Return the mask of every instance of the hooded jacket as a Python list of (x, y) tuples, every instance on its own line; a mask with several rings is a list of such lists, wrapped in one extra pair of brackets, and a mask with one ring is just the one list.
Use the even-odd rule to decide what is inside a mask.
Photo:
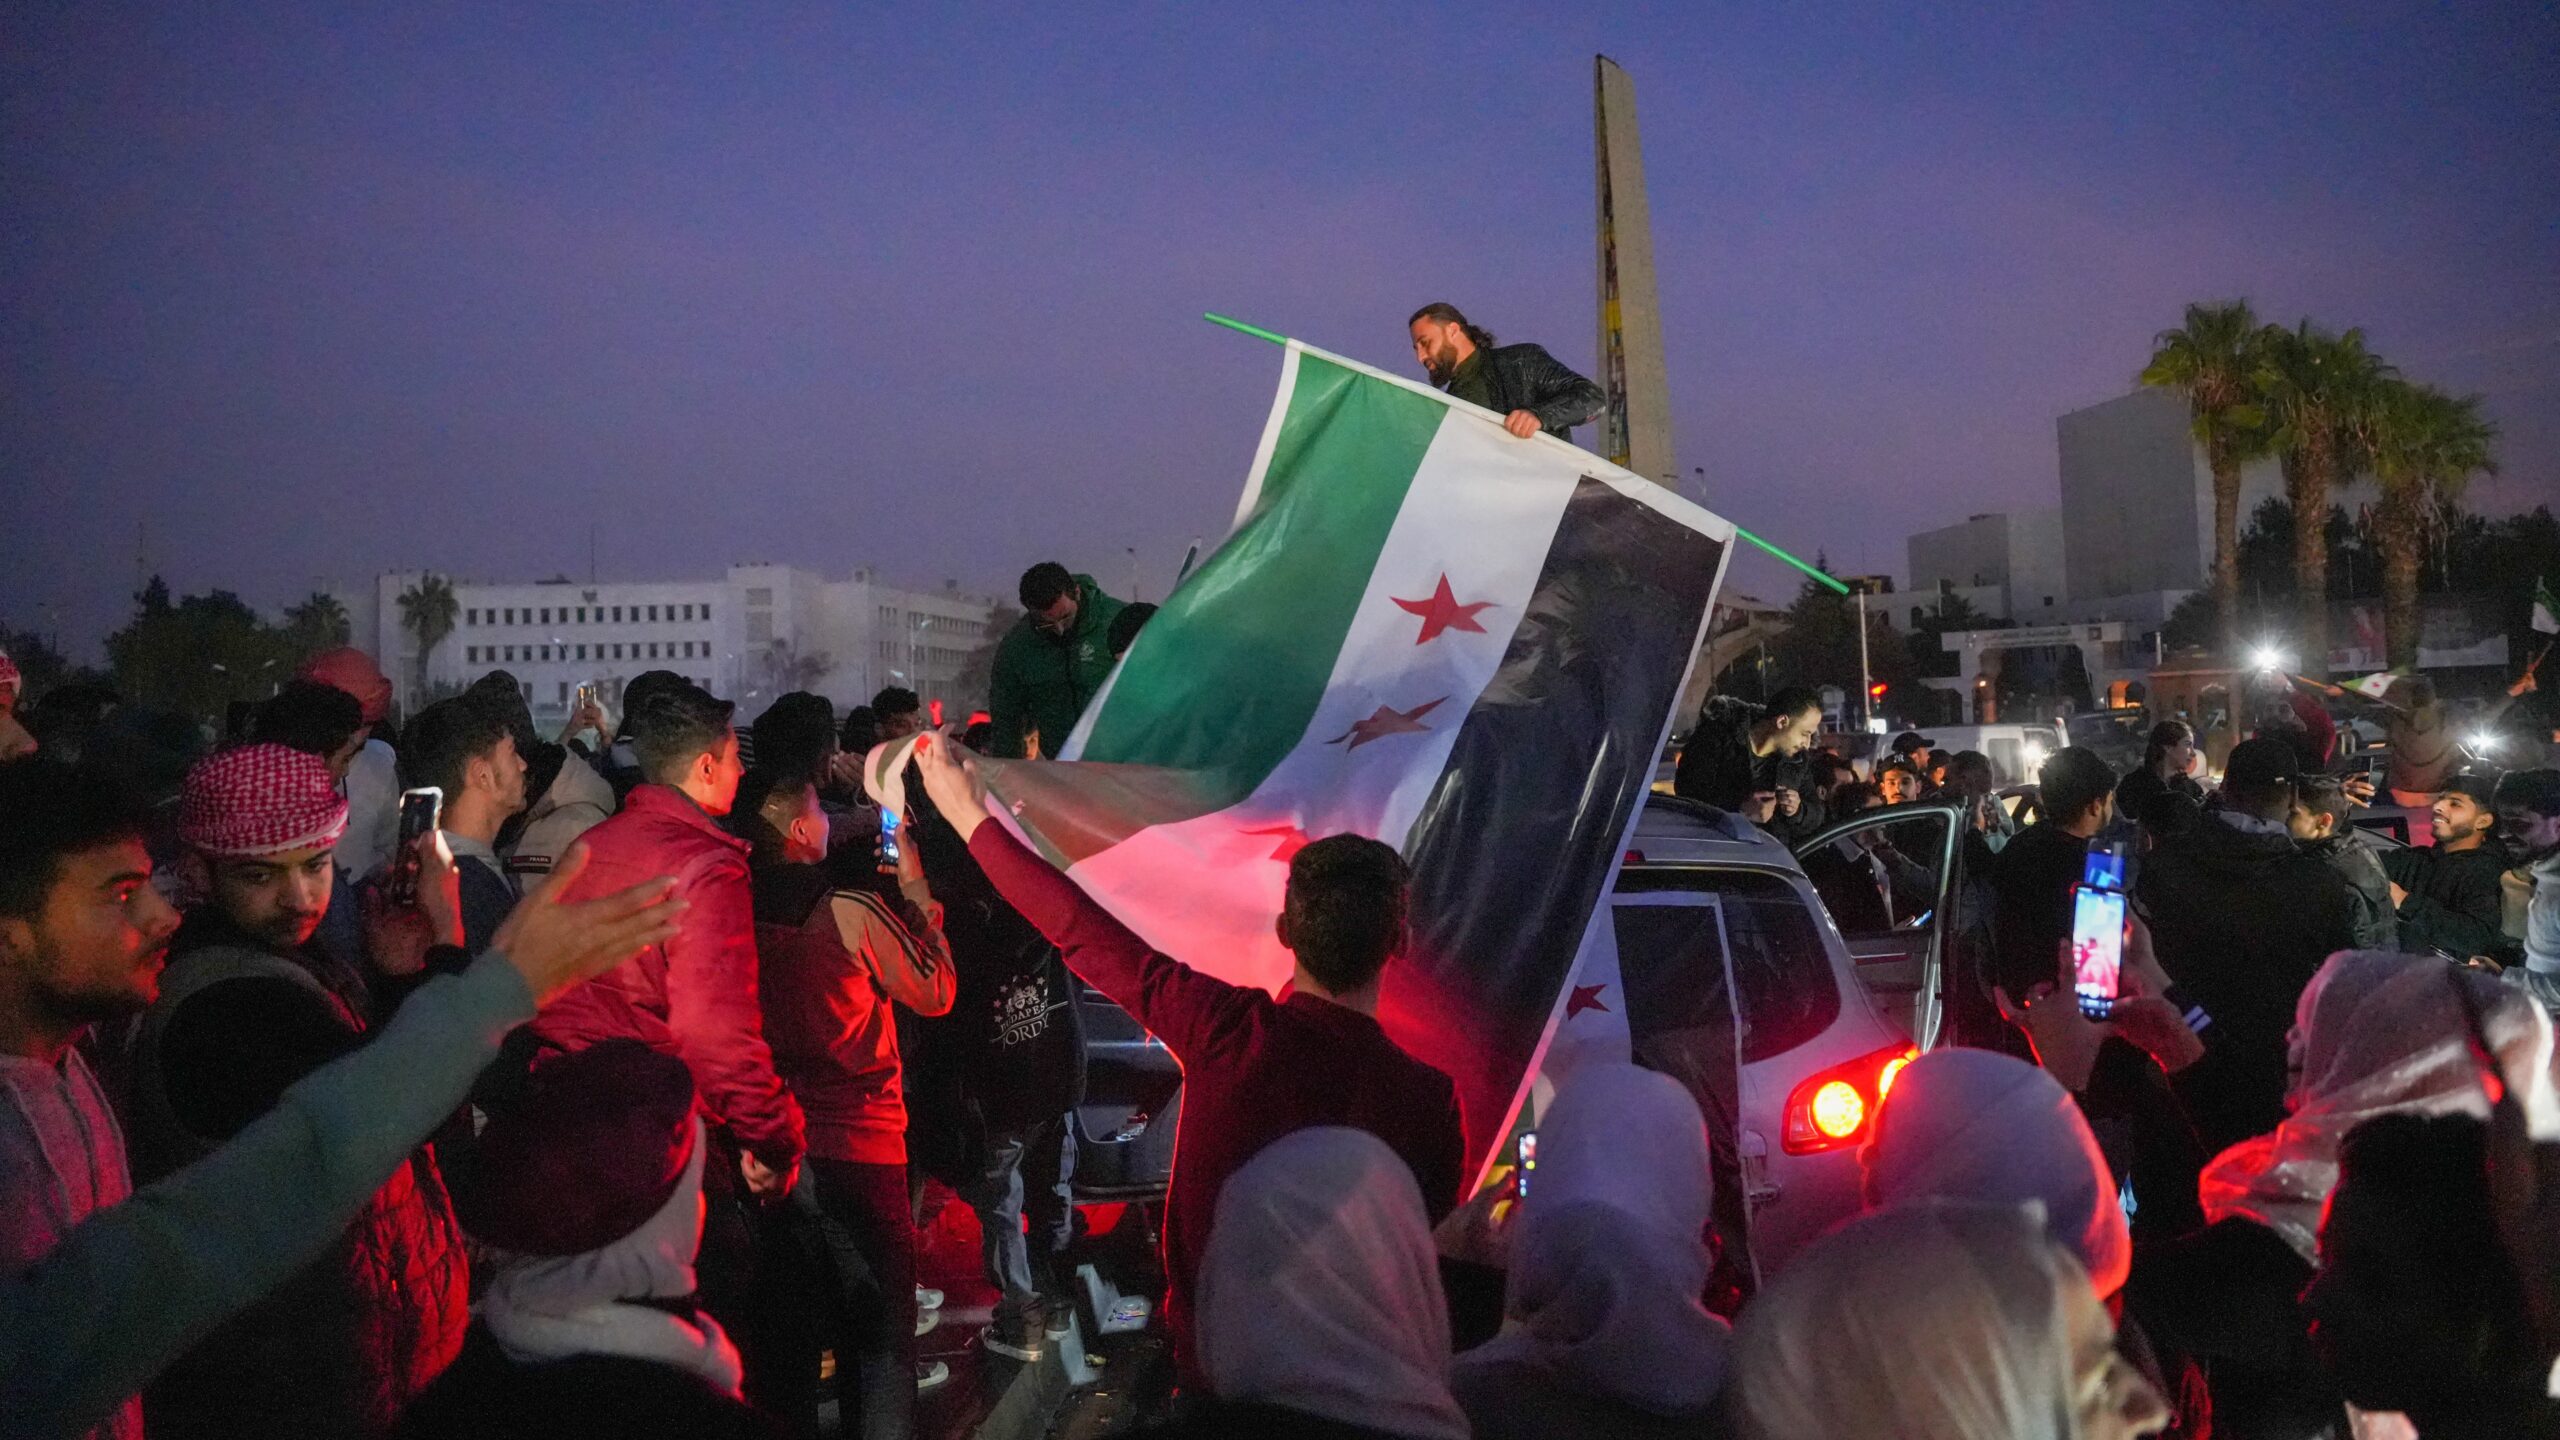
[(571, 1052), (612, 1037), (634, 1038), (688, 1063), (707, 1108), (757, 1160), (781, 1173), (797, 1163), (805, 1149), (803, 1112), (778, 1078), (763, 1030), (747, 844), (729, 835), (683, 792), (655, 783), (635, 788), (620, 813), (586, 833), (590, 862), (563, 900), (573, 902), (598, 898), (655, 878), (672, 876), (687, 907), (675, 937), (572, 989), (545, 1009), (532, 1030), (543, 1047)]
[(1092, 576), (1074, 575), (1078, 613), (1069, 634), (1055, 638), (1039, 629), (1033, 617), (1025, 614), (1001, 640), (993, 665), (989, 705), (992, 730), (990, 753), (1000, 759), (1025, 756), (1028, 732), (1037, 731), (1042, 757), (1056, 759), (1078, 720), (1110, 674), (1114, 663), (1108, 644), (1109, 628), (1125, 603), (1104, 593)]
[(2193, 833), (2166, 841), (2146, 858), (2136, 887), (2162, 967), (2215, 1019), (2205, 1038), (2226, 1068), (2212, 1094), (2191, 1093), (2198, 1129), (2209, 1146), (2227, 1145), (2271, 1130), (2285, 1118), (2285, 1044), (2297, 997), (2330, 954), (2355, 947), (2355, 898), (2339, 874), (2277, 827), (2218, 811)]
[(1804, 755), (1753, 754), (1749, 731), (1765, 714), (1765, 707), (1731, 696), (1709, 696), (1680, 755), (1674, 782), (1676, 794), (1738, 813), (1756, 790), (1795, 789), (1801, 800), (1796, 816), (1774, 815), (1765, 828), (1789, 845), (1813, 834), (1827, 822), (1824, 807), (1812, 784), (1810, 766)]

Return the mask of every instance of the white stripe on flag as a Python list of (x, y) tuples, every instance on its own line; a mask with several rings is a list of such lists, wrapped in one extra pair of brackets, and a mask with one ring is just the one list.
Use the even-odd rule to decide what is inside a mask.
[[(1401, 846), (1438, 780), (1466, 716), (1498, 668), (1530, 598), (1580, 471), (1547, 448), (1519, 442), (1489, 419), (1454, 410), (1436, 432), (1389, 534), (1336, 662), (1323, 702), (1299, 743), (1248, 798), (1226, 811), (1149, 829), (1074, 866), (1069, 873), (1155, 947), (1227, 980), (1275, 989), (1290, 976), (1292, 963), (1271, 931), (1285, 885), (1288, 830), (1313, 838), (1351, 830)], [(1426, 620), (1395, 601), (1429, 602), (1445, 575), (1457, 605), (1485, 605), (1471, 615), (1483, 633), (1448, 627), (1418, 645)], [(1392, 733), (1354, 748), (1343, 738), (1382, 709), (1406, 714), (1436, 700), (1417, 733)]]

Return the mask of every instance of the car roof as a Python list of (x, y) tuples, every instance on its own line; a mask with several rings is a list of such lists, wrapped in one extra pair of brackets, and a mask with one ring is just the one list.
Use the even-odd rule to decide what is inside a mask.
[(1659, 793), (1648, 795), (1636, 828), (1633, 846), (1647, 863), (1714, 864), (1745, 865), (1800, 873), (1801, 867), (1788, 847), (1756, 825), (1735, 814), (1699, 801)]

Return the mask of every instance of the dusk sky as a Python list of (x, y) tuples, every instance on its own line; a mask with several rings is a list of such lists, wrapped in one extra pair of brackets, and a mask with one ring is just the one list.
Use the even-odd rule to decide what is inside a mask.
[[(1899, 570), (1910, 531), (2055, 498), (2055, 416), (2121, 393), (2187, 300), (2246, 295), (2268, 318), (2355, 326), (2411, 376), (2487, 397), (2506, 473), (2473, 493), (2491, 511), (2560, 499), (2560, 19), (2549, 5), (2158, 4), (2091, 7), (1750, 6), (1383, 5), (129, 5), (19, 0), (0, 27), (0, 621), (52, 632), (84, 659), (129, 612), (138, 545), (180, 591), (226, 586), (273, 610), (317, 585), (421, 566), (490, 581), (586, 574), (592, 521), (604, 579), (689, 579), (747, 559), (1008, 593), (1026, 563), (1055, 557), (1125, 590), (1135, 546), (1144, 595), (1159, 600), (1191, 538), (1221, 533), (1275, 386), (1279, 352), (1198, 320), (1213, 309), (1409, 374), (1403, 317), (1435, 298), (1589, 371), (1594, 353), (1591, 55), (1624, 62), (1639, 96), (1680, 460), (1728, 517), (1841, 568)], [(1737, 570), (1739, 588), (1781, 599), (1793, 585), (1764, 562)]]

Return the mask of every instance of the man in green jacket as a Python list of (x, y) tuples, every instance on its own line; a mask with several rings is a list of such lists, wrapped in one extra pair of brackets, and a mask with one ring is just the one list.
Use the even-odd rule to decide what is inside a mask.
[(1125, 603), (1104, 593), (1092, 576), (1072, 574), (1057, 562), (1043, 562), (1024, 572), (1018, 593), (1025, 615), (1002, 640), (993, 665), (990, 701), (993, 756), (1020, 759), (1030, 754), (1030, 735), (1037, 733), (1039, 755), (1055, 759), (1084, 710), (1109, 675), (1114, 661), (1107, 643), (1111, 624)]

